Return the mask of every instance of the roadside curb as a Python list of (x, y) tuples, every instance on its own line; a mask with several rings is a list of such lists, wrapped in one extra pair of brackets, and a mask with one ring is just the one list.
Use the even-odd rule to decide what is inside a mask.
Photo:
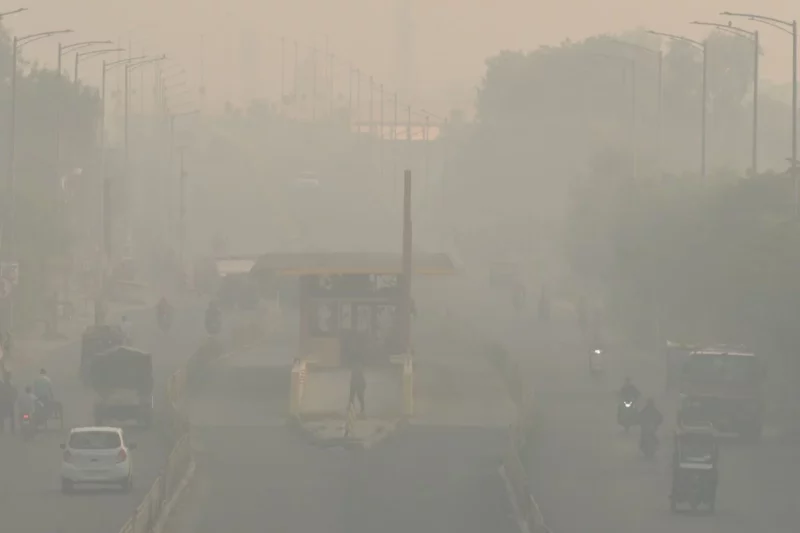
[(515, 521), (516, 521), (521, 533), (532, 533), (527, 522), (523, 516), (516, 501), (516, 497), (513, 488), (509, 479), (504, 465), (501, 464), (498, 468), (498, 472), (503, 480), (507, 495), (512, 507)]
[(513, 486), (508, 476), (505, 465), (501, 464), (498, 470), (499, 474), (503, 480), (507, 493), (512, 505), (514, 516), (519, 528), (522, 533), (552, 533), (545, 523), (544, 519), (538, 505), (532, 495), (527, 495), (530, 499), (533, 510), (530, 517), (525, 517), (518, 505), (515, 496)]
[(177, 506), (184, 492), (193, 480), (196, 470), (196, 461), (192, 458), (186, 473), (180, 483), (175, 492), (168, 502), (166, 502), (155, 525), (152, 527), (152, 533), (162, 533), (170, 517)]

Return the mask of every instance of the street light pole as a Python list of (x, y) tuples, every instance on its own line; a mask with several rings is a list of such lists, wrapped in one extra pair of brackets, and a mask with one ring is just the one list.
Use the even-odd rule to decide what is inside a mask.
[(280, 110), (282, 116), (284, 114), (285, 96), (285, 37), (281, 37), (281, 77), (280, 82), (281, 86), (280, 91)]
[(702, 51), (703, 60), (702, 71), (702, 76), (701, 135), (701, 167), (700, 169), (701, 177), (705, 178), (707, 166), (706, 164), (707, 152), (707, 101), (708, 87), (707, 83), (708, 75), (707, 46), (706, 42), (702, 42), (678, 35), (652, 31), (647, 32), (651, 34), (667, 38), (672, 40), (684, 42)]
[[(57, 31), (42, 32), (13, 38), (12, 43), (11, 73), (10, 88), (10, 109), (8, 125), (9, 129), (6, 186), (6, 219), (0, 237), (0, 245), (7, 260), (16, 261), (15, 191), (16, 120), (17, 72), (18, 52), (21, 47), (33, 41), (60, 34), (71, 33), (72, 30), (55, 30)], [(13, 309), (14, 299), (13, 294), (8, 297), (7, 332), (13, 328)], [(21, 10), (17, 10), (8, 14), (16, 13)]]
[(9, 137), (8, 141), (9, 145), (7, 164), (7, 184), (8, 216), (7, 227), (8, 233), (3, 240), (7, 242), (2, 243), (6, 249), (6, 256), (12, 260), (15, 253), (14, 216), (15, 190), (16, 120), (17, 72), (18, 52), (21, 47), (33, 41), (61, 34), (71, 33), (73, 30), (55, 30), (57, 31), (42, 32), (19, 37), (14, 37), (12, 43), (12, 53), (10, 90)]
[(789, 21), (756, 14), (727, 12), (719, 13), (723, 16), (740, 17), (746, 18), (752, 21), (763, 23), (773, 27), (791, 35), (792, 39), (792, 135), (791, 158), (791, 172), (794, 190), (794, 200), (795, 216), (800, 215), (800, 189), (798, 181), (797, 164), (797, 96), (798, 82), (797, 69), (798, 55), (797, 24), (796, 20)]
[(635, 59), (617, 55), (598, 53), (591, 53), (587, 55), (607, 58), (616, 60), (625, 61), (630, 70), (631, 81), (630, 79), (630, 114), (629, 141), (631, 164), (631, 175), (634, 180), (638, 178), (638, 143), (637, 130), (638, 120), (636, 90), (636, 79), (637, 75)]
[[(657, 101), (656, 151), (658, 175), (662, 175), (662, 140), (663, 118), (663, 51), (659, 50), (655, 50), (644, 46), (615, 39), (611, 39), (613, 43), (625, 46), (632, 49), (647, 52), (656, 56), (657, 60), (657, 89), (656, 93)], [(634, 90), (634, 99), (636, 98)], [(635, 74), (634, 76), (634, 84), (635, 82)]]
[(737, 36), (751, 39), (754, 46), (754, 65), (753, 88), (753, 104), (751, 171), (753, 176), (757, 175), (758, 171), (758, 115), (759, 67), (759, 57), (760, 53), (759, 44), (759, 36), (758, 31), (750, 31), (736, 26), (707, 22), (693, 21), (692, 24), (697, 25), (711, 26), (717, 29)]

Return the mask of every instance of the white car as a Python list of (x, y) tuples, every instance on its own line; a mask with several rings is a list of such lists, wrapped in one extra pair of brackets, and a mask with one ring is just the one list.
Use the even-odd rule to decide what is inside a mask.
[(132, 465), (130, 450), (135, 449), (135, 444), (126, 443), (122, 429), (114, 427), (80, 427), (71, 430), (66, 443), (61, 445), (63, 452), (61, 472), (61, 482), (62, 492), (70, 492), (77, 483), (92, 484), (118, 485), (128, 492), (132, 485)]

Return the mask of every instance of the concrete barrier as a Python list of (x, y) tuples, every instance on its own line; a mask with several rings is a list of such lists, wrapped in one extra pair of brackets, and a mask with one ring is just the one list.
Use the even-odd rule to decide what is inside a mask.
[(299, 360), (294, 363), (291, 373), (290, 402), (290, 415), (294, 417), (299, 417), (301, 413), (302, 401), (305, 390), (305, 386), (307, 374), (307, 362)]
[(357, 417), (354, 404), (350, 403), (348, 407), (345, 423), (344, 430), (344, 437), (349, 438), (355, 434), (355, 425)]
[(413, 360), (411, 356), (407, 355), (404, 361), (403, 366), (403, 413), (405, 417), (409, 417), (413, 416), (414, 410), (414, 397)]
[(503, 378), (509, 395), (513, 401), (516, 409), (516, 421), (509, 429), (506, 448), (499, 471), (505, 482), (515, 515), (522, 531), (526, 533), (551, 533), (545, 522), (544, 518), (531, 490), (529, 473), (522, 458), (526, 449), (535, 444), (533, 437), (538, 422), (534, 392), (530, 387), (526, 387), (522, 380), (519, 365), (502, 346), (494, 344), (487, 347), (487, 355)]
[(194, 471), (194, 461), (192, 455), (188, 430), (188, 419), (185, 408), (186, 367), (181, 367), (168, 380), (166, 394), (168, 400), (167, 404), (165, 426), (168, 435), (175, 439), (175, 444), (161, 474), (155, 481), (141, 503), (121, 529), (119, 533), (158, 533), (166, 517), (180, 495)]

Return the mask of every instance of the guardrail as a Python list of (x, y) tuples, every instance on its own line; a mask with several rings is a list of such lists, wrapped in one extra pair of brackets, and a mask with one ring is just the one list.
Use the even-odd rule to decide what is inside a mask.
[(185, 480), (194, 467), (188, 430), (188, 419), (185, 409), (186, 367), (181, 367), (168, 380), (166, 393), (168, 401), (165, 424), (166, 429), (175, 442), (164, 469), (133, 514), (121, 528), (120, 533), (151, 533), (156, 530), (160, 520), (164, 515), (164, 511), (172, 505), (185, 484)]
[[(186, 410), (186, 393), (190, 370), (194, 373), (224, 353), (223, 343), (214, 338), (209, 338), (197, 351), (187, 363), (171, 375), (166, 386), (167, 407), (164, 419), (164, 428), (174, 444), (164, 468), (134, 513), (123, 526), (119, 533), (152, 533), (158, 530), (169, 509), (174, 503), (194, 470), (194, 465), (189, 433), (189, 422)], [(257, 323), (252, 321), (244, 325), (232, 328), (228, 350), (237, 351), (249, 347), (263, 339), (266, 330)]]
[(290, 415), (297, 417), (301, 414), (302, 401), (305, 390), (305, 384), (307, 376), (307, 362), (297, 359), (294, 363), (291, 374), (290, 401)]
[(403, 364), (403, 412), (404, 416), (409, 417), (413, 416), (414, 408), (413, 362), (411, 355), (407, 355)]
[(529, 473), (522, 459), (524, 450), (528, 449), (533, 443), (532, 435), (538, 422), (535, 411), (536, 407), (532, 390), (524, 385), (519, 366), (502, 346), (494, 344), (487, 347), (488, 356), (501, 375), (517, 412), (517, 420), (509, 429), (506, 449), (502, 457), (501, 474), (505, 481), (509, 496), (521, 529), (527, 533), (551, 533), (532, 493)]

